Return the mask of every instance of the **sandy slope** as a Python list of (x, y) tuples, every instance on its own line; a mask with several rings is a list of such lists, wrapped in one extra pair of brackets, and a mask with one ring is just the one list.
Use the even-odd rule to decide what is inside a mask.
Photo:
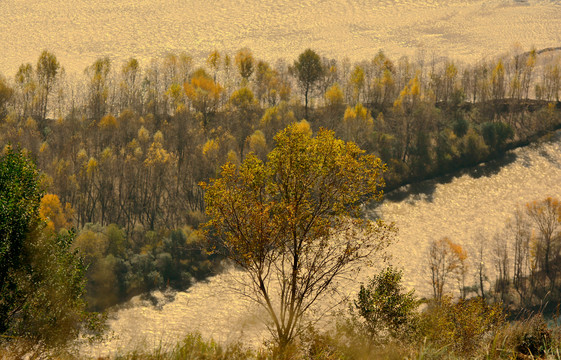
[(55, 53), (63, 65), (72, 72), (80, 72), (100, 56), (108, 56), (119, 61), (132, 56), (145, 60), (168, 52), (185, 50), (196, 56), (203, 56), (215, 48), (232, 52), (244, 46), (250, 47), (260, 57), (272, 60), (283, 57), (293, 58), (305, 48), (312, 47), (327, 57), (358, 59), (370, 59), (381, 47), (391, 56), (411, 55), (424, 51), (428, 55), (447, 55), (467, 62), (506, 51), (515, 43), (519, 43), (523, 48), (557, 46), (561, 44), (561, 1), (557, 0), (439, 0), (243, 0), (239, 1), (153, 0), (72, 0), (0, 0), (0, 72), (11, 77), (22, 62), (35, 62), (41, 50), (46, 48)]

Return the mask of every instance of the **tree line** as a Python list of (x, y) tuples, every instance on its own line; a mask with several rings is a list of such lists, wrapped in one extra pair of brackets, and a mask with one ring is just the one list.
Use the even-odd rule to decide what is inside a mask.
[(32, 153), (39, 166), (52, 179), (51, 191), (73, 206), (79, 228), (90, 222), (105, 225), (116, 223), (128, 233), (139, 224), (151, 230), (159, 228), (176, 228), (187, 224), (196, 225), (204, 208), (203, 191), (197, 184), (215, 175), (226, 159), (240, 164), (250, 151), (263, 158), (274, 146), (273, 135), (292, 122), (306, 120), (315, 132), (321, 127), (334, 130), (337, 136), (379, 156), (391, 169), (385, 176), (389, 188), (481, 162), (515, 144), (526, 141), (535, 135), (559, 124), (560, 57), (517, 51), (498, 59), (461, 67), (448, 59), (419, 59), (414, 62), (405, 57), (393, 61), (379, 51), (372, 60), (355, 63), (324, 58), (308, 48), (292, 64), (279, 60), (274, 65), (254, 58), (250, 49), (242, 49), (233, 56), (213, 51), (201, 67), (187, 54), (170, 54), (143, 67), (133, 58), (116, 65), (107, 58), (99, 59), (86, 68), (81, 79), (70, 79), (53, 53), (44, 50), (35, 65), (23, 64), (12, 79), (0, 78), (0, 143), (21, 144)]
[[(552, 312), (557, 310), (561, 300), (561, 295), (558, 284), (561, 279), (561, 202), (556, 198), (548, 197), (541, 200), (535, 200), (519, 206), (501, 229), (497, 229), (494, 234), (479, 234), (473, 242), (475, 246), (469, 250), (464, 248), (447, 237), (435, 240), (430, 244), (427, 261), (430, 272), (434, 298), (440, 300), (455, 287), (462, 298), (475, 294), (483, 298), (489, 297), (496, 302), (500, 302), (512, 310), (527, 310)], [(474, 270), (475, 276), (472, 283), (467, 277), (468, 269)], [(494, 279), (489, 276), (490, 270), (495, 273)]]

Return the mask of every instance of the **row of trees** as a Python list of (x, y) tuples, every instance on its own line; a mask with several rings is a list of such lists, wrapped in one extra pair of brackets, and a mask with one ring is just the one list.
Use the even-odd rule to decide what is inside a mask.
[(517, 51), (496, 61), (486, 61), (462, 68), (449, 60), (423, 59), (413, 62), (406, 58), (393, 61), (380, 52), (370, 61), (355, 63), (322, 58), (312, 50), (306, 50), (290, 65), (280, 60), (274, 65), (254, 58), (250, 50), (244, 48), (233, 57), (214, 51), (200, 68), (188, 54), (170, 55), (153, 61), (144, 68), (133, 58), (116, 67), (109, 59), (99, 59), (86, 69), (82, 78), (74, 79), (67, 75), (53, 54), (43, 51), (35, 66), (25, 63), (11, 81), (0, 76), (0, 144), (19, 143), (30, 151), (40, 167), (52, 180), (52, 191), (75, 208), (78, 226), (91, 222), (106, 226), (113, 222), (129, 232), (139, 223), (150, 229), (181, 227), (186, 224), (197, 225), (204, 207), (203, 192), (198, 183), (216, 175), (220, 165), (229, 160), (240, 164), (250, 151), (262, 159), (274, 146), (273, 135), (291, 123), (305, 119), (315, 132), (321, 127), (334, 130), (337, 136), (379, 156), (391, 169), (384, 177), (390, 187), (477, 163), (520, 141), (558, 125), (560, 118), (556, 104), (559, 94), (559, 58)]
[(136, 228), (128, 235), (114, 223), (104, 227), (97, 224), (87, 224), (74, 239), (73, 248), (77, 250), (87, 268), (85, 275), (87, 282), (85, 288), (85, 299), (89, 311), (101, 311), (126, 300), (133, 296), (144, 294), (156, 289), (169, 289), (184, 290), (196, 281), (200, 281), (220, 271), (222, 256), (216, 253), (211, 253), (211, 248), (200, 232), (189, 227), (165, 231), (146, 231), (141, 228)]
[[(561, 299), (558, 285), (561, 278), (561, 204), (558, 199), (549, 197), (542, 200), (530, 202), (519, 208), (500, 230), (490, 238), (480, 235), (469, 259), (466, 250), (446, 237), (432, 242), (429, 248), (428, 261), (434, 298), (440, 301), (457, 284), (460, 296), (464, 299), (471, 290), (483, 298), (490, 295), (494, 298), (503, 302), (510, 307), (532, 309), (547, 306), (547, 309), (555, 309)], [(467, 276), (470, 272), (475, 275), (475, 286), (469, 286)], [(493, 271), (497, 276), (489, 280), (488, 271)], [(489, 289), (488, 285), (490, 280), (493, 280)]]

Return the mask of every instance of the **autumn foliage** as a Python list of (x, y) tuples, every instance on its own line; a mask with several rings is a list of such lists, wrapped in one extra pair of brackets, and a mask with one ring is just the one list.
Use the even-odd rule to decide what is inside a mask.
[(379, 159), (366, 153), (355, 145), (335, 138), (333, 132), (321, 129), (314, 137), (307, 123), (291, 125), (275, 136), (276, 147), (269, 153), (265, 162), (250, 153), (239, 167), (231, 163), (224, 165), (219, 177), (204, 185), (208, 233), (220, 239), (220, 246), (226, 249), (226, 255), (247, 272), (250, 279), (248, 296), (265, 308), (269, 316), (272, 332), (282, 350), (300, 333), (303, 318), (318, 301), (324, 298), (337, 279), (353, 270), (358, 263), (378, 253), (389, 243), (391, 228), (382, 223), (359, 218), (361, 203), (368, 199), (380, 200), (381, 194), (383, 165)]

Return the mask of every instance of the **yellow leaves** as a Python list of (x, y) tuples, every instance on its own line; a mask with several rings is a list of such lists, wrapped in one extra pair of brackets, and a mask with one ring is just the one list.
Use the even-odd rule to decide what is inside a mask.
[(145, 143), (149, 140), (150, 135), (147, 129), (142, 126), (141, 127), (138, 132), (137, 136), (140, 142)]
[(267, 136), (268, 139), (272, 138), (276, 133), (290, 124), (297, 121), (293, 111), (291, 110), (286, 102), (281, 102), (280, 104), (269, 108), (266, 110), (260, 121), (260, 123)]
[(80, 149), (77, 154), (77, 160), (80, 164), (81, 163), (85, 162), (88, 158), (87, 154), (85, 150), (86, 149)]
[(401, 111), (407, 110), (413, 106), (415, 102), (419, 101), (421, 98), (421, 88), (418, 76), (418, 73), (415, 77), (410, 80), (408, 84), (403, 88), (398, 97), (394, 102), (394, 110)]
[(535, 48), (534, 48), (529, 52), (528, 57), (526, 63), (527, 68), (532, 68), (535, 66), (537, 53)]
[(496, 83), (501, 82), (505, 75), (505, 71), (504, 66), (502, 60), (499, 60), (492, 72), (492, 79), (491, 79), (493, 84), (498, 84)]
[(106, 147), (102, 152), (100, 155), (100, 160), (104, 162), (111, 160), (113, 157), (113, 151), (111, 147)]
[(240, 161), (238, 156), (236, 152), (232, 150), (230, 150), (227, 155), (227, 162), (230, 163), (238, 165)]
[(89, 175), (93, 174), (97, 169), (98, 167), (98, 163), (96, 159), (92, 157), (90, 157), (86, 167), (86, 173)]
[(537, 217), (543, 216), (548, 214), (553, 218), (557, 218), (557, 221), (561, 222), (561, 204), (559, 200), (551, 197), (547, 197), (546, 199), (539, 201), (535, 201), (527, 203), (526, 206), (527, 210), (532, 216)]
[(165, 95), (174, 100), (175, 103), (179, 103), (180, 100), (182, 96), (182, 88), (180, 84), (174, 83), (175, 84), (171, 84), (167, 91), (166, 90)]
[(294, 132), (296, 132), (304, 134), (308, 136), (311, 136), (312, 134), (312, 130), (310, 124), (304, 119), (299, 122), (293, 124), (293, 128)]
[(411, 89), (410, 94), (414, 97), (419, 96), (420, 94), (420, 83), (418, 77), (419, 76), (415, 76), (409, 83)]
[(259, 158), (264, 159), (266, 158), (267, 150), (268, 150), (266, 140), (264, 133), (257, 129), (253, 134), (249, 136), (247, 140), (248, 146), (250, 151), (256, 154)]
[(153, 140), (157, 143), (163, 144), (163, 140), (164, 140), (162, 132), (159, 130), (154, 134)]
[(450, 62), (447, 66), (446, 69), (445, 73), (447, 78), (452, 79), (454, 79), (457, 75), (458, 71), (456, 67), (453, 63)]
[(41, 153), (43, 153), (48, 150), (49, 147), (47, 142), (45, 140), (43, 143), (42, 141), (39, 151)]
[(360, 87), (364, 84), (365, 76), (364, 71), (362, 67), (358, 65), (357, 64), (354, 68), (353, 72), (351, 74), (351, 81), (355, 86)]
[(467, 269), (467, 253), (460, 245), (453, 242), (447, 237), (438, 240), (434, 240), (429, 247), (429, 267), (431, 272), (433, 289), (435, 298), (440, 301), (443, 297), (445, 284), (449, 275), (454, 275), (460, 284), (465, 276)]
[(209, 139), (203, 146), (202, 151), (203, 155), (208, 156), (213, 156), (217, 153), (219, 149), (219, 145), (217, 141), (213, 139)]
[(157, 131), (154, 135), (154, 142), (150, 145), (145, 162), (144, 162), (146, 166), (153, 166), (167, 164), (170, 160), (171, 157), (169, 152), (163, 148), (163, 135), (161, 131)]
[(140, 159), (142, 157), (143, 153), (142, 149), (140, 147), (136, 147), (134, 150), (134, 156), (138, 159)]
[(366, 144), (374, 129), (374, 121), (369, 110), (360, 103), (358, 103), (354, 108), (348, 107), (345, 112), (343, 120), (345, 133), (345, 140), (353, 140), (362, 146)]
[(357, 117), (357, 115), (353, 108), (349, 107), (347, 107), (347, 108), (344, 115), (344, 122), (348, 122), (351, 119), (353, 119)]
[(370, 111), (366, 108), (360, 103), (359, 103), (353, 108), (348, 107), (345, 112), (344, 117), (344, 122), (349, 122), (358, 120), (364, 125), (372, 126), (373, 122), (373, 118), (370, 114)]
[(210, 53), (206, 61), (209, 67), (215, 70), (218, 69), (218, 68), (220, 64), (220, 59), (221, 57), (219, 52), (216, 49)]
[[(378, 233), (372, 223), (347, 220), (348, 216), (359, 215), (360, 207), (357, 201), (367, 198), (379, 198), (381, 194), (379, 187), (383, 182), (381, 175), (384, 168), (380, 160), (371, 155), (367, 155), (355, 144), (336, 139), (333, 132), (322, 129), (314, 136), (308, 123), (303, 121), (290, 125), (274, 137), (276, 145), (264, 162), (252, 153), (247, 156), (239, 168), (232, 163), (224, 164), (219, 178), (210, 180), (209, 184), (201, 184), (205, 192), (206, 212), (209, 220), (206, 228), (212, 227), (230, 253), (231, 258), (243, 267), (250, 268), (266, 261), (274, 261), (288, 253), (287, 247), (294, 242), (301, 242), (304, 256), (315, 254), (338, 254), (332, 260), (356, 258), (361, 249), (378, 249), (371, 241)], [(264, 133), (255, 132), (248, 139), (251, 148), (266, 145)], [(330, 236), (337, 232), (343, 234), (332, 242)], [(358, 106), (357, 113), (364, 115), (367, 111)], [(362, 242), (348, 242), (360, 236)], [(212, 148), (208, 141), (205, 148)], [(340, 240), (339, 246), (333, 244)]]
[(29, 130), (37, 130), (37, 124), (35, 120), (33, 118), (29, 117), (26, 121), (24, 127)]
[(87, 262), (90, 262), (103, 257), (107, 250), (109, 244), (108, 239), (106, 235), (100, 232), (95, 231), (88, 229), (89, 230), (84, 230), (77, 236), (73, 242), (73, 247), (79, 251), (81, 255), (85, 257)]
[(117, 128), (118, 124), (116, 119), (113, 115), (107, 114), (109, 115), (106, 115), (99, 121), (98, 126), (100, 129), (105, 130), (113, 130)]
[(383, 75), (381, 83), (385, 86), (388, 87), (393, 85), (394, 83), (393, 75), (389, 69), (385, 69)]
[(231, 96), (229, 102), (234, 106), (238, 108), (246, 108), (250, 106), (255, 104), (254, 94), (250, 89), (246, 87), (242, 87), (234, 92)]
[(341, 89), (337, 83), (335, 83), (335, 84), (328, 88), (325, 94), (325, 99), (328, 106), (340, 106), (342, 105), (344, 101), (344, 97), (343, 93)]
[(72, 219), (74, 215), (74, 210), (68, 202), (63, 207), (57, 195), (53, 194), (45, 194), (41, 200), (40, 204), (39, 213), (41, 218), (47, 221), (47, 225), (54, 231), (58, 231), (63, 228), (69, 229), (72, 225)]
[(237, 52), (235, 57), (235, 61), (239, 71), (241, 77), (246, 81), (247, 81), (252, 74), (254, 70), (254, 60), (253, 56), (251, 52), (248, 48), (243, 48)]

